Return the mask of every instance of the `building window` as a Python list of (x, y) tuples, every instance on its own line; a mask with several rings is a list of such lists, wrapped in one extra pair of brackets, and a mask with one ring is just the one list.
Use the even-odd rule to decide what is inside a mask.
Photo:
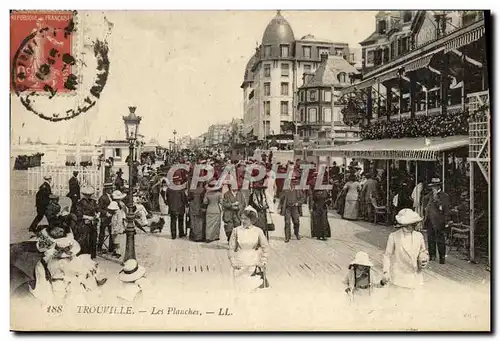
[(409, 50), (409, 37), (405, 37), (398, 40), (398, 55), (404, 54), (408, 52)]
[(281, 101), (281, 115), (289, 115), (289, 102), (287, 101)]
[(389, 58), (393, 59), (397, 56), (396, 41), (394, 40), (395, 41), (391, 42), (391, 47), (390, 49), (391, 57)]
[(383, 34), (386, 33), (387, 28), (387, 24), (386, 20), (380, 20), (378, 23), (378, 32), (379, 34)]
[(265, 45), (264, 48), (264, 57), (270, 57), (271, 55), (271, 46), (269, 45)]
[(383, 63), (387, 63), (389, 61), (389, 57), (390, 51), (388, 47), (387, 47), (383, 49)]
[(464, 11), (464, 12), (462, 15), (462, 26), (467, 26), (479, 20), (480, 18), (477, 11)]
[(281, 95), (284, 96), (288, 96), (289, 94), (289, 84), (285, 82), (286, 83), (281, 83)]
[(371, 51), (367, 51), (367, 57), (366, 64), (372, 65), (374, 63), (374, 59), (375, 53), (372, 49)]
[(270, 116), (271, 112), (270, 114), (270, 101), (264, 101), (264, 111), (265, 115)]
[(310, 73), (311, 71), (311, 65), (309, 64), (305, 64), (304, 67), (304, 73)]
[(248, 99), (251, 100), (254, 96), (254, 90), (252, 90), (249, 95)]
[(309, 91), (309, 101), (313, 102), (316, 101), (317, 101), (317, 92), (316, 90), (313, 90)]
[(303, 49), (303, 54), (305, 58), (311, 58), (311, 47), (309, 46), (304, 46)]
[(271, 94), (271, 87), (270, 83), (264, 83), (264, 96), (270, 96)]
[(342, 72), (338, 74), (338, 79), (340, 83), (346, 83), (347, 79), (347, 76), (345, 72)]
[(286, 77), (290, 76), (289, 75), (289, 64), (285, 63), (282, 63), (281, 66), (281, 76)]
[(304, 91), (300, 91), (300, 102), (304, 102)]
[(329, 49), (327, 48), (318, 48), (318, 55), (320, 59), (323, 54), (327, 54), (328, 56), (329, 52)]
[(305, 122), (306, 121), (305, 112), (304, 108), (301, 108), (300, 111), (300, 120), (301, 122)]
[(323, 122), (328, 123), (330, 123), (332, 119), (332, 113), (331, 108), (323, 108)]
[(121, 149), (119, 148), (115, 148), (114, 151), (114, 157), (117, 158), (121, 158)]
[(375, 50), (374, 59), (374, 65), (377, 66), (382, 64), (382, 49), (378, 48), (379, 49)]
[(410, 11), (404, 11), (403, 14), (403, 22), (406, 23), (410, 22), (412, 18), (412, 12)]
[(331, 102), (332, 98), (332, 94), (330, 90), (326, 90), (324, 91), (324, 95), (323, 97), (325, 102)]
[(309, 119), (308, 121), (312, 123), (316, 123), (317, 121), (317, 112), (316, 108), (309, 108)]
[(287, 58), (288, 56), (289, 58), (289, 45), (281, 45), (280, 47), (281, 53), (281, 57)]
[(270, 77), (271, 75), (271, 65), (269, 64), (265, 64), (264, 67), (264, 77)]

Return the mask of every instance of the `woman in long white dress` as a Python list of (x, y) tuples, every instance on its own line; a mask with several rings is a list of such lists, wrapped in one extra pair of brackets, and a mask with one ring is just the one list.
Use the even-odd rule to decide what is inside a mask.
[(237, 292), (247, 293), (256, 289), (263, 284), (262, 279), (254, 274), (258, 267), (265, 270), (269, 253), (269, 244), (265, 235), (261, 228), (254, 225), (254, 223), (257, 219), (258, 215), (257, 211), (253, 207), (249, 206), (243, 210), (241, 217), (242, 225), (235, 228), (231, 236), (229, 244), (229, 258), (233, 271), (235, 288)]
[(414, 304), (419, 297), (421, 290), (423, 283), (423, 278), (422, 269), (427, 265), (429, 258), (422, 233), (414, 230), (422, 220), (419, 214), (410, 209), (402, 209), (396, 217), (397, 222), (402, 226), (399, 230), (390, 234), (388, 238), (386, 249), (384, 256), (383, 271), (384, 281), (391, 283), (391, 294), (395, 302)]

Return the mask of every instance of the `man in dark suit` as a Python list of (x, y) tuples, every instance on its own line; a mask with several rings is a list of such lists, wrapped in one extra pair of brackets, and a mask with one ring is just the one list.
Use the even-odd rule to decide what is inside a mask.
[(75, 213), (76, 211), (76, 206), (78, 202), (80, 199), (80, 185), (79, 181), (77, 177), (79, 173), (78, 171), (74, 171), (72, 176), (69, 181), (69, 192), (66, 196), (71, 199), (72, 204), (71, 205), (71, 209), (70, 213)]
[(450, 214), (450, 196), (441, 190), (441, 180), (433, 177), (429, 185), (432, 191), (424, 196), (422, 203), (423, 203), (424, 213), (424, 225), (427, 231), (428, 245), (430, 260), (436, 260), (436, 243), (440, 264), (445, 264), (445, 255), (446, 251), (445, 238), (445, 227), (451, 223)]
[(29, 232), (36, 232), (38, 225), (43, 218), (46, 214), (46, 209), (49, 204), (50, 198), (49, 198), (52, 193), (51, 189), (51, 185), (50, 183), (53, 178), (49, 175), (44, 176), (44, 183), (40, 186), (38, 191), (36, 194), (36, 206), (37, 214), (31, 224), (29, 228)]
[(299, 234), (300, 220), (300, 213), (303, 202), (304, 204), (304, 200), (303, 191), (295, 189), (297, 183), (297, 179), (295, 176), (292, 181), (289, 189), (285, 188), (280, 194), (279, 200), (279, 211), (282, 216), (284, 216), (285, 224), (285, 243), (289, 242), (291, 238), (291, 221), (293, 222), (294, 228), (294, 233), (298, 241), (301, 239)]
[(98, 202), (98, 211), (100, 214), (100, 224), (98, 240), (97, 247), (97, 252), (101, 252), (104, 244), (105, 235), (107, 230), (109, 238), (109, 242), (108, 253), (114, 253), (114, 243), (111, 231), (111, 216), (108, 211), (108, 207), (112, 200), (111, 194), (113, 189), (113, 183), (105, 183), (103, 187), (104, 187), (104, 193), (99, 197)]
[(222, 206), (223, 206), (223, 216), (224, 228), (228, 241), (229, 242), (233, 229), (241, 225), (240, 215), (247, 204), (246, 198), (242, 192), (237, 189), (239, 188), (232, 188), (229, 184), (229, 190), (224, 194)]
[[(186, 209), (188, 202), (186, 193), (184, 189), (176, 189), (168, 188), (166, 194), (168, 207), (169, 207), (170, 222), (171, 234), (172, 239), (176, 239), (177, 235), (177, 224), (178, 226), (179, 237), (182, 238), (186, 236), (184, 229), (184, 217)], [(174, 176), (173, 183), (178, 186), (182, 185), (182, 178), (179, 176)]]

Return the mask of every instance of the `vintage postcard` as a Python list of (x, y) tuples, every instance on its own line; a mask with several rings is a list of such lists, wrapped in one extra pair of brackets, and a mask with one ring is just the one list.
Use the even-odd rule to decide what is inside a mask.
[(10, 327), (15, 331), (491, 331), (490, 233), (491, 161), (490, 145), (491, 23), (489, 10), (396, 10), (376, 11), (137, 11), (11, 10), (10, 15), (10, 185)]

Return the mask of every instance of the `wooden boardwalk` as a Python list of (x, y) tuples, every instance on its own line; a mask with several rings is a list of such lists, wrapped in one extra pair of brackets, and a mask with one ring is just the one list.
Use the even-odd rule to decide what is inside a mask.
[[(301, 218), (301, 240), (292, 239), (289, 243), (284, 243), (283, 218), (275, 214), (274, 219), (276, 231), (270, 233), (270, 245), (271, 249), (268, 266), (269, 279), (280, 286), (303, 285), (328, 290), (339, 286), (350, 262), (358, 251), (366, 251), (375, 265), (375, 271), (379, 276), (382, 268), (383, 253), (388, 234), (394, 230), (390, 227), (378, 226), (367, 223), (351, 222), (339, 219), (332, 214), (329, 218), (332, 230), (332, 237), (327, 242), (310, 238), (309, 217), (305, 216)], [(153, 235), (137, 234), (136, 239), (137, 257), (152, 275), (164, 275), (186, 288), (193, 288), (201, 282), (216, 285), (229, 281), (232, 274), (228, 256), (228, 246), (223, 231), (221, 231), (221, 240), (210, 243), (195, 243), (185, 239), (172, 240), (170, 236), (167, 217), (167, 224), (162, 233)], [(428, 269), (424, 270), (426, 282), (472, 285), (489, 283), (490, 276), (483, 266), (471, 264), (450, 256), (445, 266), (431, 261)]]

